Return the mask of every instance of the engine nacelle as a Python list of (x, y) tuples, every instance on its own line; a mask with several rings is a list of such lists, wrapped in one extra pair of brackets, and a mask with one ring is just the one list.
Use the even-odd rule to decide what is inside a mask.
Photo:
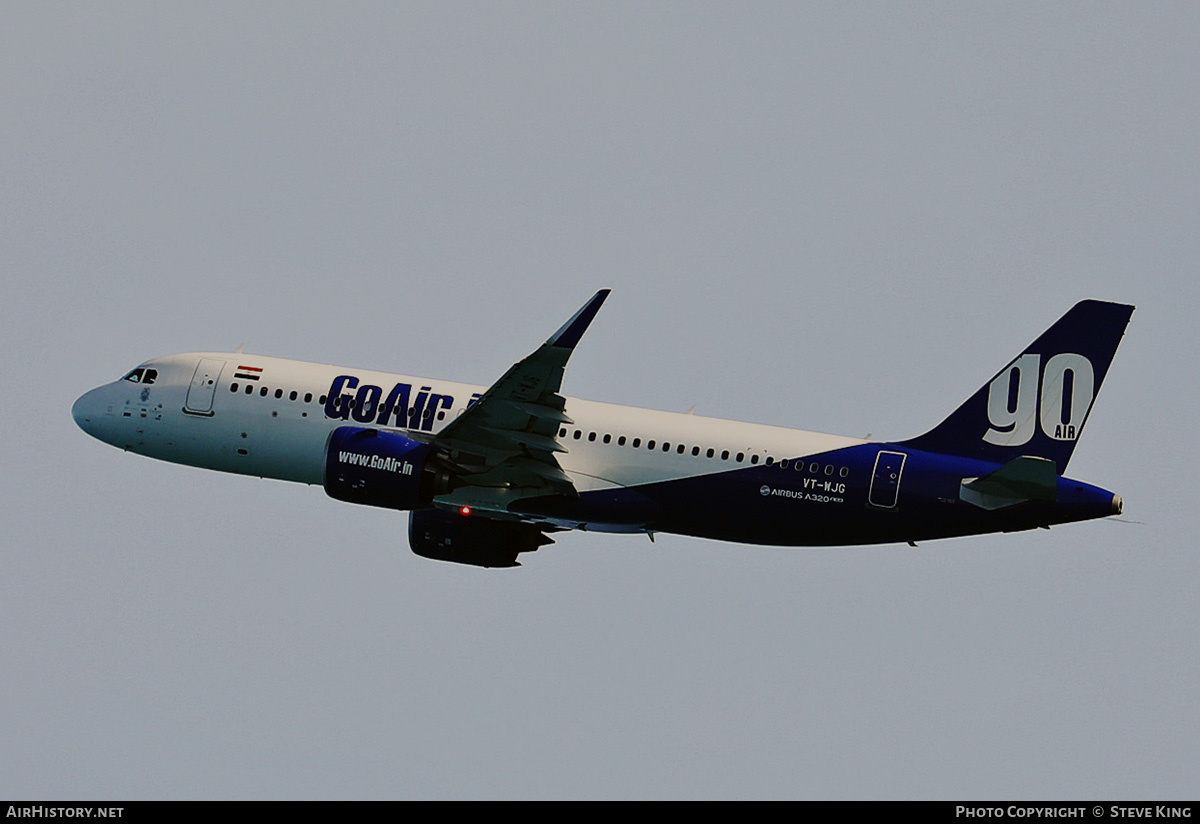
[(535, 526), (521, 523), (501, 521), (432, 509), (423, 509), (410, 512), (409, 539), (413, 553), (427, 558), (485, 567), (519, 567), (517, 557), (520, 553), (535, 551), (540, 547), (555, 542)]
[(345, 426), (335, 429), (330, 435), (327, 446), (324, 479), (324, 488), (330, 496), (341, 501), (402, 510), (413, 509), (428, 505), (434, 495), (448, 488), (448, 477), (429, 461), (433, 449), (429, 444), (418, 442), (397, 433), (377, 429)]

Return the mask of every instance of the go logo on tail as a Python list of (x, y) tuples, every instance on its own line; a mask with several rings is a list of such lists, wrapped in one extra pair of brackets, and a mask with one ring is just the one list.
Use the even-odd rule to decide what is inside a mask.
[(1050, 358), (1042, 368), (1040, 354), (1023, 354), (991, 382), (988, 392), (987, 411), (990, 427), (982, 438), (990, 444), (1015, 447), (1028, 443), (1034, 436), (1039, 423), (1044, 434), (1053, 440), (1072, 441), (1078, 437), (1095, 395), (1094, 367), (1086, 357), (1072, 353), (1061, 353)]

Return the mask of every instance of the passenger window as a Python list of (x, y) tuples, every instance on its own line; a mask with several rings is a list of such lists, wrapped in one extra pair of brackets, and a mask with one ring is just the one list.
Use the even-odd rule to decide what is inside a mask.
[(656, 442), (655, 440), (651, 440), (647, 441), (647, 448), (648, 450), (652, 450), (655, 448)]
[(812, 462), (809, 467), (809, 471), (815, 474), (819, 471), (819, 467), (820, 465), (816, 462)]
[(663, 442), (662, 447), (662, 451), (665, 452), (669, 452), (671, 444), (668, 442)]
[(832, 475), (834, 468), (832, 465), (825, 465), (824, 475)]
[(230, 391), (236, 393), (238, 390), (238, 383), (234, 382), (232, 382), (230, 387)]
[(635, 438), (632, 443), (632, 448), (636, 448), (640, 447), (641, 439), (639, 438)]
[(293, 401), (297, 399), (298, 395), (297, 391), (294, 390), (289, 393), (289, 399)]
[(774, 458), (770, 456), (768, 456), (766, 460), (766, 466), (770, 466), (774, 464)]
[(751, 463), (753, 464), (757, 464), (759, 460), (759, 455), (755, 454), (751, 456)]
[(678, 454), (682, 454), (684, 453), (686, 448), (685, 445), (681, 444), (677, 446), (677, 452)]
[(849, 471), (848, 467), (842, 467), (839, 472), (840, 477), (844, 478), (848, 476)]
[(268, 393), (269, 389), (265, 386), (261, 388), (260, 392), (260, 396), (262, 397), (266, 397)]
[(563, 438), (567, 436), (567, 429), (565, 428), (561, 428), (559, 434), (559, 438)]
[(721, 460), (728, 460), (731, 453), (727, 450), (723, 450), (721, 454)]
[(283, 394), (283, 389), (279, 388), (275, 390), (275, 398), (278, 399), (282, 398)]
[(588, 440), (589, 442), (593, 442), (595, 441), (597, 436), (596, 432), (590, 432), (588, 436)]
[(744, 453), (739, 452), (736, 457), (736, 461), (739, 462), (743, 462), (744, 458)]
[(788, 459), (780, 459), (779, 465), (781, 469), (787, 469), (789, 463)]
[(602, 439), (604, 444), (610, 444), (612, 439), (611, 434), (605, 434)]
[(312, 400), (312, 393), (306, 393), (304, 397), (304, 402), (309, 404)]
[(706, 453), (706, 457), (710, 459), (714, 457), (715, 451), (714, 449), (710, 448), (709, 448)]
[(626, 442), (626, 436), (622, 435), (618, 437), (617, 446), (624, 446)]
[(245, 387), (245, 394), (249, 395), (252, 394), (254, 386), (248, 383)]

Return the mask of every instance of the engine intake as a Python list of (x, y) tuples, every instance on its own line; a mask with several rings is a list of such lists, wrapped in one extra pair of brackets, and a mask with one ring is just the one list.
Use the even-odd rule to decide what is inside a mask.
[(396, 433), (377, 429), (346, 426), (335, 429), (331, 434), (327, 445), (324, 478), (324, 488), (331, 497), (341, 501), (402, 510), (413, 509), (428, 505), (434, 495), (448, 487), (448, 477), (429, 460), (434, 447)]

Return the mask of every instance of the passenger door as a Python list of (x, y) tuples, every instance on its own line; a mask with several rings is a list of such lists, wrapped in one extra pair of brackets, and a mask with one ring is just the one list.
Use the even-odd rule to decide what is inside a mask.
[(184, 411), (191, 414), (213, 416), (213, 403), (218, 380), (226, 362), (218, 359), (205, 358), (200, 360), (195, 372), (187, 394)]

